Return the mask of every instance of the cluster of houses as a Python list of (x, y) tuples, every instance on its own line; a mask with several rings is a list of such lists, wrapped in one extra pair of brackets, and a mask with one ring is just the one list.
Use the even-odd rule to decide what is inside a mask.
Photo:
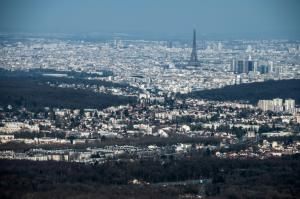
[[(5, 118), (1, 120), (0, 127), (0, 143), (19, 142), (36, 146), (43, 145), (69, 145), (98, 143), (105, 139), (119, 139), (135, 137), (143, 137), (148, 136), (152, 137), (171, 138), (177, 135), (194, 138), (213, 138), (226, 140), (220, 144), (224, 147), (230, 147), (230, 145), (247, 140), (251, 140), (257, 144), (258, 140), (267, 139), (274, 137), (295, 137), (299, 136), (299, 132), (295, 131), (300, 122), (300, 116), (298, 112), (289, 113), (285, 111), (279, 112), (269, 112), (261, 111), (260, 108), (247, 103), (210, 101), (194, 99), (174, 99), (172, 104), (156, 101), (143, 101), (143, 98), (138, 104), (115, 106), (103, 110), (91, 109), (69, 109), (47, 108), (39, 112), (33, 112), (23, 108), (14, 110), (12, 106), (8, 111), (5, 107), (0, 109), (0, 117)], [(229, 157), (228, 154), (219, 153), (218, 157)], [(53, 159), (52, 156), (48, 156), (43, 159)], [(230, 157), (238, 154), (232, 153)], [(70, 158), (63, 157), (69, 160)]]

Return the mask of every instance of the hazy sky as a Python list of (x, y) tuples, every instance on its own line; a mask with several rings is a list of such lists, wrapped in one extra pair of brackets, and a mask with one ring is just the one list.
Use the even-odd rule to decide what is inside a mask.
[(178, 37), (191, 36), (192, 28), (196, 28), (199, 36), (225, 37), (241, 38), (246, 37), (279, 38), (296, 38), (300, 39), (300, 0), (46, 0), (0, 0), (0, 32), (27, 32), (50, 33), (90, 33), (94, 32), (107, 33), (114, 33), (118, 32), (131, 34), (163, 36), (168, 35)]

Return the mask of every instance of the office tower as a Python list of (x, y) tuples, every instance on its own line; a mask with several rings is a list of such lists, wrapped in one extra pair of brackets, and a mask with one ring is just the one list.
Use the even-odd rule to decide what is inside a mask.
[(245, 68), (244, 72), (245, 70), (245, 73), (251, 72), (249, 71), (254, 71), (254, 61), (250, 60), (248, 60), (247, 62), (246, 60)]
[(246, 74), (249, 72), (248, 67), (248, 62), (250, 61), (244, 61), (243, 68), (243, 73), (247, 73)]
[(244, 72), (244, 68), (245, 62), (244, 60), (238, 60), (237, 63), (237, 65), (235, 69), (237, 70), (235, 72), (238, 74), (240, 74)]
[(254, 61), (254, 70), (252, 71), (257, 72), (259, 63), (258, 61)]
[(189, 62), (189, 66), (193, 66), (197, 67), (201, 65), (200, 64), (197, 57), (197, 53), (196, 38), (196, 31), (194, 28), (193, 33), (193, 41), (192, 50), (191, 57)]
[(236, 59), (232, 59), (230, 71), (236, 72)]
[(273, 61), (269, 61), (268, 63), (268, 67), (270, 68), (268, 70), (271, 74), (273, 71)]
[(233, 58), (231, 68), (233, 69), (234, 73), (238, 74), (242, 74), (243, 73), (247, 74), (252, 71), (252, 72), (256, 72), (257, 71), (261, 72), (261, 68), (259, 67), (258, 66), (258, 61), (255, 61), (251, 59), (251, 56), (249, 56), (248, 60), (237, 60), (237, 61), (234, 59)]
[(284, 109), (285, 111), (290, 113), (294, 113), (295, 109), (295, 100), (291, 99), (286, 99), (284, 103)]
[(246, 73), (248, 73), (250, 71), (254, 71), (254, 60), (253, 62), (250, 54), (249, 57), (247, 61), (245, 63), (243, 72)]

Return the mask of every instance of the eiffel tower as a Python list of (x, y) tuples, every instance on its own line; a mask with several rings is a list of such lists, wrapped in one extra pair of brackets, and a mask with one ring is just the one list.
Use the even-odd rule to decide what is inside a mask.
[(193, 33), (193, 44), (191, 56), (190, 60), (188, 64), (189, 66), (200, 67), (201, 65), (199, 61), (198, 62), (197, 54), (196, 39), (196, 31), (194, 28)]

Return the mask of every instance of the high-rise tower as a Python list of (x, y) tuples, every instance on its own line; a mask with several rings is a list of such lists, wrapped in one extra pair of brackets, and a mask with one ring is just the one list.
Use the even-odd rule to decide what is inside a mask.
[(200, 62), (198, 61), (197, 54), (196, 38), (196, 31), (194, 28), (193, 33), (193, 43), (191, 57), (189, 62), (189, 66), (193, 66), (197, 67), (200, 66)]

